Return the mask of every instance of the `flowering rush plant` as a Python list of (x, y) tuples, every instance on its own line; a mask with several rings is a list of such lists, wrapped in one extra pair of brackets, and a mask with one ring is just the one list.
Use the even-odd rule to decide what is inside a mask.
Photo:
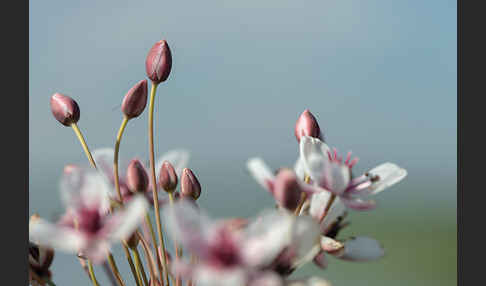
[[(181, 149), (171, 150), (155, 161), (153, 127), (154, 103), (157, 87), (168, 79), (172, 64), (171, 51), (166, 41), (162, 40), (154, 44), (149, 51), (145, 64), (147, 76), (152, 83), (148, 99), (148, 82), (145, 78), (136, 84), (126, 93), (121, 106), (123, 117), (113, 148), (102, 148), (91, 152), (78, 125), (80, 110), (75, 100), (60, 93), (53, 94), (50, 102), (53, 115), (62, 125), (73, 128), (91, 166), (66, 164), (59, 185), (65, 212), (57, 222), (48, 222), (36, 214), (31, 217), (29, 225), (29, 280), (32, 285), (55, 285), (50, 268), (56, 250), (74, 254), (93, 285), (100, 286), (97, 277), (101, 269), (113, 285), (162, 286), (175, 285), (200, 286), (331, 285), (325, 279), (314, 277), (296, 280), (288, 277), (297, 269), (310, 262), (324, 269), (330, 256), (349, 261), (364, 261), (378, 259), (384, 255), (384, 250), (376, 240), (363, 236), (341, 238), (338, 232), (348, 224), (345, 220), (348, 211), (369, 211), (377, 206), (371, 197), (400, 181), (407, 175), (407, 171), (392, 163), (383, 163), (360, 175), (354, 175), (353, 168), (359, 160), (349, 153), (344, 157), (327, 145), (317, 121), (309, 110), (305, 110), (297, 120), (294, 130), (299, 147), (296, 151), (297, 161), (293, 169), (281, 168), (274, 172), (261, 158), (249, 158), (247, 167), (254, 178), (275, 200), (275, 206), (271, 206), (252, 219), (239, 218), (213, 219), (197, 206), (202, 187), (193, 171), (186, 167), (190, 153)], [(128, 123), (141, 115), (148, 100), (149, 167), (136, 157), (124, 168), (119, 167), (120, 142)], [(111, 246), (121, 243), (131, 273), (120, 273), (117, 262), (111, 252)]]

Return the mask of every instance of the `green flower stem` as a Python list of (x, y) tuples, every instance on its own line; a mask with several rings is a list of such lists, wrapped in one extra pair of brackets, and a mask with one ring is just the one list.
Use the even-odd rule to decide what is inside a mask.
[(86, 142), (81, 132), (76, 123), (72, 123), (71, 126), (72, 127), (80, 142), (85, 152), (85, 153), (89, 160), (92, 166), (96, 169), (96, 165), (94, 159), (93, 159)]
[(99, 284), (95, 276), (92, 263), (91, 260), (87, 260), (88, 268), (91, 280), (92, 281), (94, 286), (99, 286)]
[(126, 126), (129, 120), (126, 116), (125, 116), (119, 129), (116, 140), (114, 151), (114, 160), (113, 164), (115, 187), (121, 205), (123, 205), (123, 198), (121, 192), (119, 183), (118, 164), (119, 153), (120, 143)]
[(111, 252), (108, 255), (108, 261), (111, 269), (117, 281), (119, 286), (125, 286), (125, 283), (124, 283), (115, 261), (113, 256)]
[(135, 261), (135, 265), (137, 269), (137, 273), (140, 274), (140, 272), (145, 286), (149, 286), (148, 280), (142, 263), (140, 257), (137, 247), (136, 246), (132, 248), (132, 253), (133, 251)]
[(154, 102), (156, 91), (158, 84), (152, 82), (150, 97), (149, 109), (148, 122), (149, 142), (150, 162), (151, 175), (153, 191), (154, 210), (155, 214), (160, 246), (162, 250), (162, 259), (160, 259), (159, 251), (156, 250), (157, 261), (162, 260), (162, 268), (158, 261), (159, 271), (162, 278), (162, 272), (164, 275), (164, 279), (165, 285), (169, 285), (168, 278), (168, 271), (166, 257), (165, 253), (166, 253), (164, 242), (158, 202), (157, 186), (156, 181), (155, 169), (154, 146), (153, 118), (154, 110)]

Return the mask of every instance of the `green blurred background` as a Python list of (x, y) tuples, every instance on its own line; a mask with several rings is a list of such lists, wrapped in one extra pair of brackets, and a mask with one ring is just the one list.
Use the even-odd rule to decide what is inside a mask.
[[(350, 150), (361, 159), (355, 169), (358, 173), (386, 161), (394, 162), (408, 170), (408, 178), (376, 198), (380, 206), (372, 212), (352, 212), (349, 217), (352, 225), (339, 235), (366, 235), (378, 239), (386, 247), (386, 257), (373, 263), (353, 263), (331, 260), (328, 270), (321, 271), (310, 265), (293, 276), (298, 277), (311, 274), (326, 277), (335, 285), (456, 285), (456, 189), (457, 183), (456, 66), (456, 0), (369, 0), (288, 1), (284, 0), (210, 1), (68, 1), (53, 0), (49, 1), (30, 1), (29, 70), (29, 213), (38, 212), (44, 217), (53, 218), (63, 210), (58, 194), (58, 182), (63, 166), (68, 163), (87, 163), (72, 131), (63, 127), (51, 117), (48, 98), (55, 92), (66, 93), (77, 100), (81, 109), (80, 125), (92, 149), (112, 146), (121, 120), (120, 106), (123, 95), (134, 84), (145, 77), (144, 62), (147, 51), (159, 39), (166, 38), (172, 48), (174, 65), (169, 81), (159, 88), (156, 112), (156, 154), (179, 146), (192, 151), (190, 165), (204, 186), (201, 204), (212, 216), (250, 216), (273, 204), (270, 196), (258, 186), (246, 171), (245, 163), (248, 157), (261, 156), (274, 168), (293, 165), (299, 151), (292, 132), (295, 120), (306, 107), (317, 116), (328, 143), (343, 152)], [(140, 119), (130, 123), (120, 149), (126, 161), (135, 155), (148, 161), (146, 113)], [(53, 267), (56, 285), (89, 285), (74, 257), (57, 252)], [(128, 266), (119, 259), (121, 268), (128, 273)], [(114, 255), (124, 256), (118, 245)]]

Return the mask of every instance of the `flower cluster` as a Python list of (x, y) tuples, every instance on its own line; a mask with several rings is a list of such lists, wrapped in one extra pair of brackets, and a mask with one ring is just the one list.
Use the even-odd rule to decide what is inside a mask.
[[(29, 280), (32, 285), (55, 285), (50, 267), (56, 250), (75, 254), (93, 285), (99, 285), (95, 268), (102, 266), (113, 285), (125, 286), (130, 282), (138, 286), (175, 285), (222, 286), (229, 285), (244, 286), (331, 285), (325, 279), (315, 277), (294, 280), (289, 275), (309, 262), (326, 269), (329, 256), (351, 261), (373, 260), (382, 257), (385, 251), (376, 240), (363, 236), (341, 239), (337, 234), (348, 224), (345, 220), (348, 210), (364, 211), (373, 209), (376, 205), (371, 197), (403, 179), (407, 172), (393, 163), (384, 163), (356, 177), (352, 170), (359, 160), (348, 153), (344, 158), (326, 144), (317, 120), (308, 109), (298, 118), (294, 131), (299, 147), (296, 151), (297, 160), (294, 169), (280, 168), (274, 173), (261, 158), (248, 159), (247, 167), (255, 179), (275, 199), (276, 207), (271, 206), (253, 218), (240, 218), (212, 219), (197, 204), (203, 188), (193, 170), (187, 168), (190, 153), (183, 149), (170, 150), (155, 162), (153, 128), (154, 100), (158, 86), (168, 79), (172, 65), (172, 55), (166, 40), (158, 41), (150, 50), (145, 63), (147, 76), (151, 83), (150, 98), (147, 80), (142, 80), (129, 89), (122, 101), (121, 109), (123, 117), (113, 148), (102, 148), (91, 151), (78, 125), (81, 110), (73, 98), (56, 92), (51, 98), (51, 109), (54, 116), (61, 124), (73, 129), (88, 159), (91, 166), (69, 164), (65, 166), (59, 186), (66, 213), (55, 223), (48, 222), (37, 215), (32, 216), (29, 226)], [(149, 163), (147, 167), (139, 158), (134, 158), (126, 165), (119, 165), (120, 144), (129, 121), (138, 118), (145, 110), (149, 101)], [(110, 246), (120, 242), (132, 273), (120, 273)], [(169, 236), (174, 247), (167, 245)], [(133, 281), (126, 279), (131, 274)], [(143, 250), (143, 258), (138, 251)]]

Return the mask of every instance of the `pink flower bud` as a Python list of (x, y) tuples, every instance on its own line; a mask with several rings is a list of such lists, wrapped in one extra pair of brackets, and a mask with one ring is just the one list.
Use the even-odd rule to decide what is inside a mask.
[(298, 182), (298, 178), (292, 170), (285, 168), (278, 173), (274, 183), (274, 196), (280, 206), (289, 210), (293, 211), (298, 207), (302, 192), (301, 188)]
[(311, 112), (307, 109), (299, 116), (299, 117), (296, 123), (294, 132), (297, 140), (299, 143), (302, 136), (308, 136), (321, 139), (322, 140), (322, 136), (319, 125), (318, 124), (316, 119)]
[(147, 101), (147, 80), (141, 80), (128, 91), (125, 96), (122, 103), (122, 111), (127, 118), (131, 119), (139, 116), (143, 111), (146, 105)]
[(141, 162), (137, 159), (133, 159), (128, 165), (126, 177), (127, 183), (129, 190), (135, 193), (138, 192), (145, 192), (148, 187), (149, 181), (147, 173), (144, 167)]
[(165, 81), (168, 77), (170, 73), (172, 64), (172, 58), (170, 48), (165, 40), (162, 40), (154, 44), (154, 45), (150, 50), (147, 56), (146, 61), (146, 70), (147, 76), (151, 79), (153, 83), (158, 84)]
[(196, 201), (199, 197), (201, 192), (201, 186), (198, 180), (191, 170), (187, 168), (184, 168), (184, 169), (181, 176), (181, 195), (184, 197), (191, 197), (195, 199)]
[(80, 110), (78, 105), (73, 99), (69, 97), (59, 93), (55, 93), (51, 98), (50, 103), (52, 112), (55, 118), (62, 124), (69, 127), (72, 123), (77, 123), (80, 117)]
[(160, 185), (165, 191), (169, 192), (173, 192), (176, 188), (178, 183), (178, 179), (177, 175), (173, 166), (170, 162), (166, 161), (164, 161), (160, 170), (159, 177), (159, 181)]

